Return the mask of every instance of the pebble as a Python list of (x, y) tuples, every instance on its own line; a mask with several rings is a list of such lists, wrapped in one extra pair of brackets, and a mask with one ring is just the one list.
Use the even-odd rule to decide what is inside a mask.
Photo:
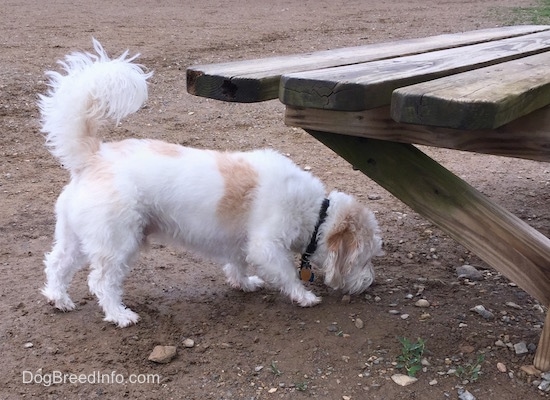
[(483, 278), (483, 274), (474, 267), (470, 265), (463, 265), (459, 267), (456, 267), (455, 271), (458, 276), (458, 278), (463, 278), (468, 279), (474, 281), (482, 280)]
[(538, 388), (539, 390), (547, 392), (550, 391), (550, 381), (542, 381), (538, 386)]
[(507, 371), (507, 367), (502, 363), (501, 362), (497, 363), (497, 368), (499, 372), (505, 373)]
[(439, 382), (435, 379), (434, 379), (430, 381), (429, 384), (431, 386), (437, 385), (438, 383)]
[(514, 350), (517, 355), (527, 354), (529, 352), (527, 346), (525, 342), (521, 342), (514, 344)]
[(381, 198), (381, 196), (377, 194), (369, 194), (368, 197), (369, 200), (380, 200)]
[(32, 342), (28, 342), (24, 344), (24, 348), (32, 348), (34, 346)]
[(415, 304), (416, 307), (425, 308), (429, 307), (430, 305), (429, 301), (425, 299), (419, 299)]
[(168, 363), (176, 356), (177, 350), (175, 346), (163, 346), (157, 345), (153, 350), (149, 356), (147, 360), (157, 363)]
[(351, 296), (349, 295), (344, 295), (341, 300), (342, 303), (350, 303), (351, 301)]
[(486, 308), (482, 305), (478, 305), (469, 310), (477, 313), (485, 319), (488, 320), (490, 320), (494, 319), (494, 314), (491, 312), (485, 309)]
[(362, 329), (364, 327), (364, 323), (360, 318), (356, 318), (354, 323), (355, 325), (358, 329)]
[(405, 320), (409, 318), (409, 314), (403, 314), (399, 317), (404, 320)]
[(509, 307), (520, 310), (523, 309), (522, 307), (517, 304), (513, 302), (506, 302), (505, 304)]
[(531, 376), (540, 376), (541, 372), (541, 371), (534, 367), (534, 365), (524, 365), (520, 367), (521, 371), (522, 371)]
[(392, 309), (388, 311), (390, 314), (395, 315), (400, 314), (400, 312), (398, 310)]
[(461, 389), (458, 390), (458, 396), (459, 400), (476, 400), (475, 396), (474, 396), (468, 391), (461, 388)]
[(424, 313), (420, 315), (419, 319), (422, 321), (426, 320), (430, 318), (431, 318), (431, 314), (428, 313)]
[(193, 339), (188, 338), (183, 341), (183, 346), (187, 348), (191, 348), (194, 347), (195, 343)]
[(275, 388), (270, 388), (268, 391), (268, 393), (275, 393), (277, 390), (277, 388), (273, 387)]
[(412, 384), (418, 381), (418, 379), (417, 378), (402, 374), (395, 374), (391, 376), (391, 379), (397, 384), (401, 386), (407, 386)]

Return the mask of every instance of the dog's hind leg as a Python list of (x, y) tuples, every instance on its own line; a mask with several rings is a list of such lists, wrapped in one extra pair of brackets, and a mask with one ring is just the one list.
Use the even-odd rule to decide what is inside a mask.
[(320, 302), (321, 298), (305, 288), (299, 279), (291, 252), (272, 240), (264, 240), (257, 238), (249, 242), (247, 261), (258, 269), (258, 276), (270, 285), (275, 287), (288, 296), (293, 301), (304, 307), (314, 306)]
[(99, 303), (103, 310), (105, 315), (104, 321), (115, 323), (120, 327), (125, 327), (138, 322), (140, 316), (125, 306), (122, 301), (123, 287), (124, 280), (130, 270), (130, 266), (138, 251), (127, 253), (124, 255), (115, 253), (105, 254), (102, 248), (102, 254), (96, 255), (92, 258), (91, 269), (88, 279), (89, 288), (92, 293), (97, 296)]
[(251, 292), (256, 291), (264, 286), (264, 281), (256, 275), (251, 276), (245, 275), (246, 267), (233, 263), (229, 263), (224, 266), (224, 271), (227, 277), (227, 281), (233, 288), (242, 290), (246, 292)]
[(80, 243), (76, 235), (69, 225), (66, 216), (61, 212), (59, 212), (56, 224), (55, 233), (55, 243), (51, 252), (46, 254), (44, 262), (45, 266), (46, 282), (45, 286), (42, 290), (42, 294), (57, 308), (63, 311), (68, 311), (74, 309), (75, 305), (68, 295), (67, 290), (73, 278), (75, 273), (85, 265), (87, 260), (80, 248)]

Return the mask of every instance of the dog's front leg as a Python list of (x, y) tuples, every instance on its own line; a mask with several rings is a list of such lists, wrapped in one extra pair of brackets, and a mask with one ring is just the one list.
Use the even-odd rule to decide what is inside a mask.
[(250, 242), (248, 246), (247, 257), (247, 262), (256, 268), (259, 277), (270, 285), (281, 290), (285, 294), (294, 302), (298, 303), (301, 307), (308, 307), (313, 306), (321, 302), (321, 298), (305, 288), (299, 279), (294, 265), (294, 261), (291, 252), (272, 240), (267, 240), (255, 239)]

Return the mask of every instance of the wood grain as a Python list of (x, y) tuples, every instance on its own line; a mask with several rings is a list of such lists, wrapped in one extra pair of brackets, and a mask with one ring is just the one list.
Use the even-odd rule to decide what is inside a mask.
[(543, 330), (540, 337), (535, 356), (534, 361), (534, 366), (541, 371), (550, 371), (550, 313), (547, 312)]
[(516, 283), (528, 293), (545, 305), (550, 304), (550, 263), (550, 240), (533, 228), (501, 207), (492, 202), (479, 192), (416, 148), (411, 145), (310, 130), (306, 130), (314, 137), (319, 140), (417, 212), (425, 217), (497, 270)]
[(550, 63), (550, 51), (540, 54), (427, 82), (398, 89), (393, 92), (391, 103), (391, 115), (394, 120), (401, 122), (471, 130), (480, 129), (495, 129), (550, 103), (550, 76), (548, 67)]
[(237, 102), (255, 102), (274, 99), (278, 98), (280, 78), (282, 74), (352, 64), (413, 54), (518, 36), (550, 29), (550, 26), (529, 26), (522, 26), (493, 28), (454, 34), (448, 34), (416, 39), (411, 39), (353, 47), (285, 56), (269, 57), (260, 59), (213, 64), (199, 65), (192, 66), (187, 69), (187, 89), (190, 94), (221, 100)]
[(546, 31), (507, 39), (401, 57), (346, 66), (296, 73), (286, 74), (281, 77), (281, 85), (280, 100), (287, 105), (344, 111), (361, 111), (390, 104), (392, 92), (398, 88), (423, 82), (532, 55), (550, 50), (550, 32)]
[(333, 132), (350, 135), (406, 143), (410, 143), (497, 155), (521, 158), (542, 161), (550, 161), (550, 107), (543, 108), (494, 130), (462, 130), (398, 123), (391, 118), (389, 106), (360, 112), (350, 112), (309, 109), (287, 106), (285, 113), (285, 121), (286, 125), (301, 127), (305, 129)]

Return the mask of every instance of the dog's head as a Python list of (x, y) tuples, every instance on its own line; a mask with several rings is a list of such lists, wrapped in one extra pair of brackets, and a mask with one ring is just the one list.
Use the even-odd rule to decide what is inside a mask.
[(360, 204), (351, 196), (338, 192), (332, 192), (329, 197), (330, 203), (325, 223), (321, 225), (318, 251), (314, 261), (318, 265), (323, 267), (326, 285), (335, 289), (341, 289), (347, 293), (354, 294), (363, 292), (372, 284), (375, 275), (371, 261), (373, 257), (383, 255), (382, 246), (378, 225), (372, 212)]

